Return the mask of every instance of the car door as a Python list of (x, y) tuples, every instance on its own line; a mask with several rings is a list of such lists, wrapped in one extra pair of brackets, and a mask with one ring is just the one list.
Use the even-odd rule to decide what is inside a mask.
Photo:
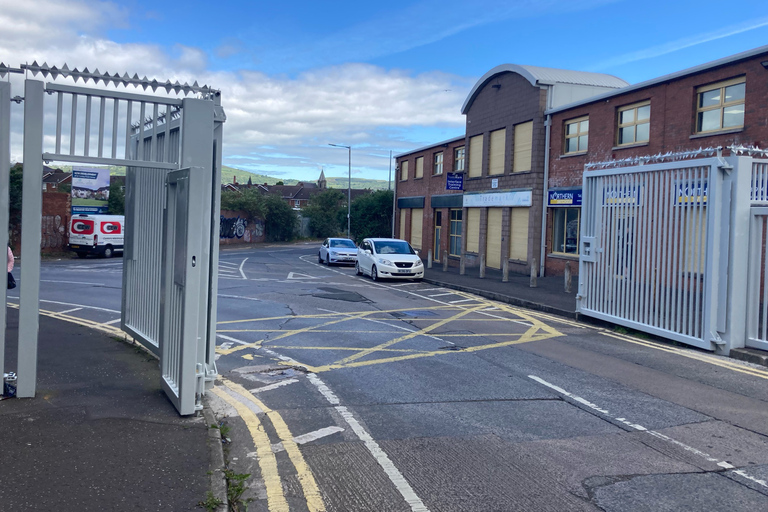
[(358, 256), (358, 260), (361, 261), (360, 266), (364, 273), (370, 274), (373, 260), (372, 252), (373, 248), (371, 242), (368, 240), (364, 240), (361, 246)]
[(322, 244), (320, 250), (321, 258), (325, 261), (327, 261), (328, 257), (328, 255), (329, 239), (326, 239)]

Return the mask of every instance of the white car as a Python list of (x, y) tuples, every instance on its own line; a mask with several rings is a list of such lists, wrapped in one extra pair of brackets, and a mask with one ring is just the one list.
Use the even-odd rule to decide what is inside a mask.
[(356, 274), (361, 275), (370, 275), (374, 281), (384, 278), (407, 279), (421, 280), (424, 276), (424, 266), (417, 252), (405, 240), (385, 238), (370, 238), (364, 240), (360, 246), (356, 266)]
[(318, 262), (322, 264), (324, 261), (327, 265), (336, 264), (355, 264), (358, 256), (358, 248), (352, 240), (344, 238), (327, 238), (321, 245), (318, 255)]

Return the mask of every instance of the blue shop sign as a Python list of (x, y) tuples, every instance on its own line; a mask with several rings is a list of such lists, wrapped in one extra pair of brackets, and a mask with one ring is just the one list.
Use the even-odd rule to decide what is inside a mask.
[(572, 189), (568, 190), (548, 190), (548, 206), (553, 207), (580, 206), (582, 205), (582, 189)]
[(464, 173), (447, 173), (446, 188), (448, 190), (463, 190), (463, 179)]

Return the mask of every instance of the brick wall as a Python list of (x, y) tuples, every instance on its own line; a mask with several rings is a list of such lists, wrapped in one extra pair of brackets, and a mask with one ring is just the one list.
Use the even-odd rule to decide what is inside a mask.
[[(67, 250), (68, 240), (68, 227), (71, 216), (71, 198), (70, 193), (54, 191), (45, 191), (43, 195), (41, 238), (41, 253), (52, 253), (61, 252)], [(16, 247), (13, 252), (19, 254)]]

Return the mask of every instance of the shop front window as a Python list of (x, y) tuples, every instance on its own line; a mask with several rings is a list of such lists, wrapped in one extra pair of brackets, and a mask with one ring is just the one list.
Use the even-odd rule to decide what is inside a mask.
[(554, 209), (553, 222), (553, 234), (552, 238), (553, 244), (552, 252), (558, 254), (565, 254), (574, 255), (578, 254), (579, 250), (580, 212), (580, 208), (558, 208)]

